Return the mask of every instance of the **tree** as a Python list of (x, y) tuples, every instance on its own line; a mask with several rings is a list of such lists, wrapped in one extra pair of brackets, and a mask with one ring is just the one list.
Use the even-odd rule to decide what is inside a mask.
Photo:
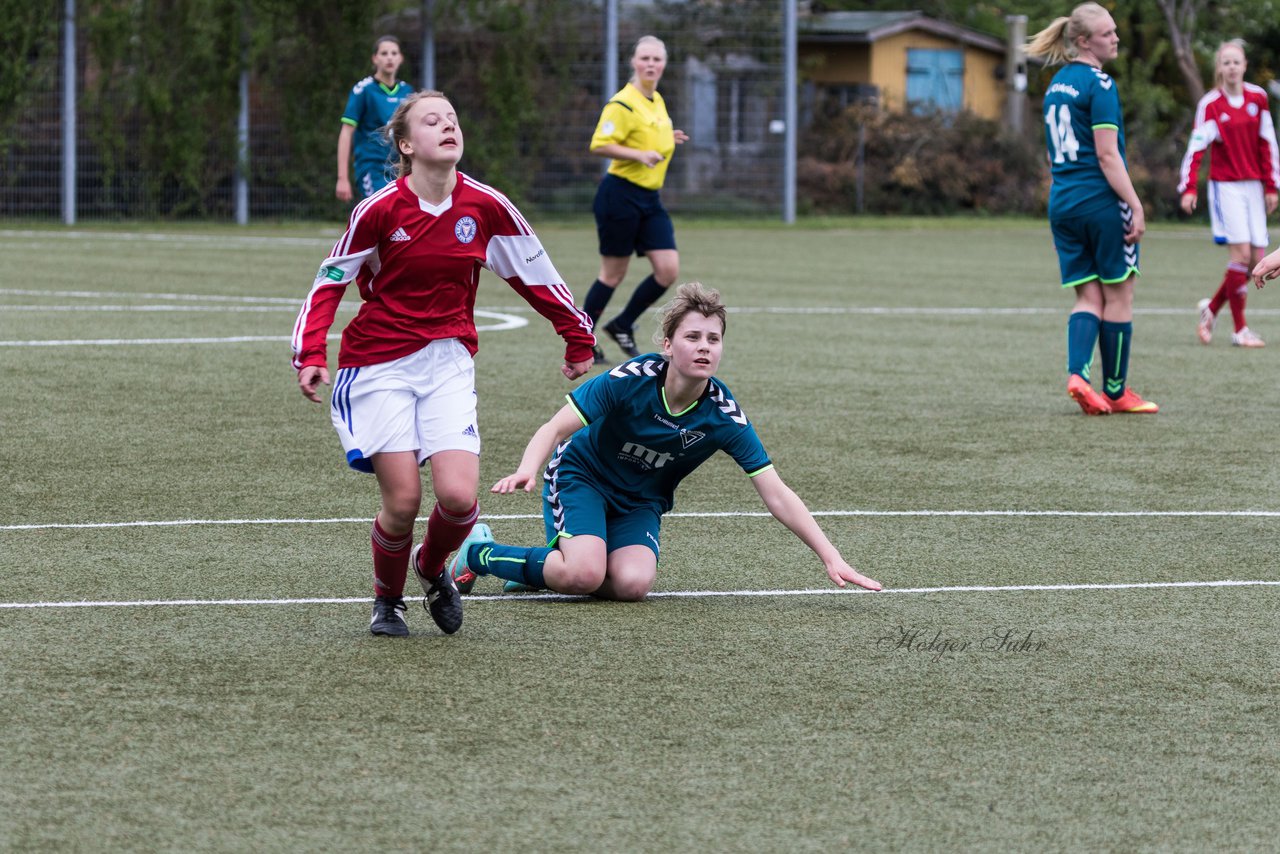
[(1169, 28), (1169, 39), (1178, 69), (1182, 76), (1191, 102), (1198, 103), (1205, 91), (1201, 70), (1195, 54), (1193, 43), (1198, 24), (1208, 3), (1207, 0), (1156, 0)]

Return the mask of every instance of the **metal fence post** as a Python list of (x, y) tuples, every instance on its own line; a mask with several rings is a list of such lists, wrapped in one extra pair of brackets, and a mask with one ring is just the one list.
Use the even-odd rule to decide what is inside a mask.
[(436, 76), (434, 14), (435, 6), (434, 0), (422, 0), (421, 10), (422, 28), (422, 51), (423, 57), (422, 80), (422, 89), (427, 90), (436, 90)]
[(798, 119), (797, 102), (797, 8), (798, 0), (783, 0), (784, 44), (783, 80), (784, 102), (783, 206), (782, 218), (785, 223), (794, 223), (796, 218), (797, 123)]
[(62, 124), (62, 220), (67, 225), (75, 224), (77, 203), (76, 186), (76, 38), (75, 23), (76, 9), (75, 0), (65, 0), (64, 25)]
[(235, 220), (238, 225), (247, 225), (249, 220), (248, 187), (249, 135), (250, 130), (249, 111), (249, 65), (248, 61), (249, 31), (247, 0), (242, 0), (240, 10), (241, 39), (240, 45), (239, 110), (237, 133), (237, 158), (235, 170)]

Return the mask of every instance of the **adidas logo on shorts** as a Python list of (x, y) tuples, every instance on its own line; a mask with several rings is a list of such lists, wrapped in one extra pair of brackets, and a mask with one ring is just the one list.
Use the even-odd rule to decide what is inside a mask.
[(390, 236), (389, 240), (393, 242), (403, 242), (408, 241), (412, 238), (405, 232), (403, 228), (397, 228), (395, 232)]
[(463, 430), (462, 436), (473, 437), (477, 437), (477, 432), (474, 425), (467, 425), (469, 426)]

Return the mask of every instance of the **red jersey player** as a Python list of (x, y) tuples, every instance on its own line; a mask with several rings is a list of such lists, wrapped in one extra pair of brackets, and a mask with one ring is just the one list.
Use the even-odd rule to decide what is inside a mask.
[[(477, 347), (474, 307), (481, 266), (498, 274), (552, 324), (567, 344), (562, 374), (575, 380), (593, 365), (591, 326), (524, 217), (503, 194), (457, 171), (464, 144), (453, 105), (439, 92), (427, 91), (406, 98), (387, 125), (399, 159), (399, 178), (359, 204), (352, 212), (347, 230), (322, 265), (298, 316), (293, 333), (294, 362), (302, 395), (318, 403), (317, 385), (329, 382), (325, 340), (348, 282), (356, 281), (363, 304), (343, 332), (331, 402), (331, 417), (352, 468), (376, 474), (382, 504), (371, 528), (375, 599), (370, 627), (373, 634), (407, 636), (403, 590), (410, 565), (426, 593), (425, 606), (444, 633), (457, 632), (462, 622), (461, 597), (443, 565), (478, 519), (479, 442), (473, 360)], [(419, 468), (429, 460), (436, 502), (422, 543), (413, 547), (413, 527), (423, 499)]]
[(1182, 210), (1189, 214), (1196, 208), (1198, 168), (1206, 150), (1211, 151), (1208, 187), (1212, 228), (1215, 242), (1228, 245), (1229, 261), (1224, 279), (1213, 297), (1199, 301), (1198, 335), (1203, 344), (1210, 344), (1217, 314), (1225, 301), (1230, 305), (1234, 326), (1232, 345), (1244, 347), (1263, 347), (1265, 342), (1248, 327), (1244, 316), (1250, 270), (1261, 260), (1268, 243), (1266, 217), (1277, 208), (1280, 163), (1275, 132), (1265, 89), (1242, 81), (1247, 64), (1241, 39), (1221, 43), (1215, 57), (1215, 89), (1202, 97), (1196, 112), (1195, 125), (1181, 168), (1179, 188)]

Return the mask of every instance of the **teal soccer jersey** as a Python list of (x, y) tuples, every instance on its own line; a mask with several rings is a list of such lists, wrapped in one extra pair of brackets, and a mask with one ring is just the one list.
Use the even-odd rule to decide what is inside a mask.
[(1125, 141), (1120, 102), (1115, 81), (1101, 70), (1081, 62), (1070, 62), (1053, 77), (1044, 99), (1044, 122), (1052, 175), (1049, 209), (1050, 219), (1085, 215), (1116, 204), (1118, 197), (1107, 181), (1099, 165), (1094, 137), (1095, 128), (1109, 128), (1117, 131), (1119, 152), (1123, 160), (1125, 153)]
[(662, 388), (667, 364), (660, 355), (651, 353), (632, 359), (592, 379), (566, 397), (586, 425), (561, 445), (548, 467), (548, 479), (564, 474), (589, 479), (607, 499), (610, 513), (623, 513), (646, 506), (665, 514), (674, 504), (674, 490), (681, 480), (721, 448), (751, 477), (773, 466), (750, 421), (721, 381), (712, 377), (703, 396), (685, 411), (673, 414), (667, 408)]
[(353, 88), (340, 121), (354, 127), (353, 148), (356, 175), (360, 176), (372, 172), (381, 180), (390, 158), (391, 150), (380, 131), (388, 122), (399, 105), (413, 91), (413, 87), (403, 81), (397, 81), (393, 88), (389, 88), (370, 75), (357, 83)]

